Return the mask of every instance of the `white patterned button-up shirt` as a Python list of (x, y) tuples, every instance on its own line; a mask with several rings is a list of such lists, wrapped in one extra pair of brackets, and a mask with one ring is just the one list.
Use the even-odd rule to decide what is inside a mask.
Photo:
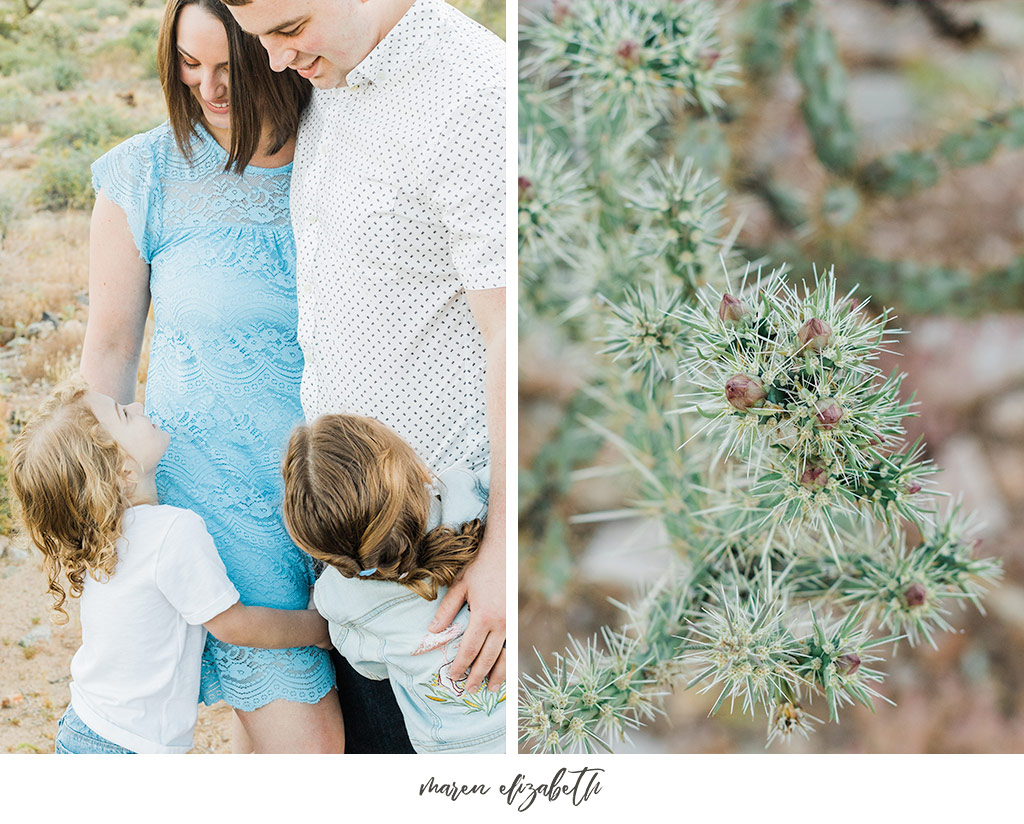
[(291, 210), (298, 256), (299, 339), (305, 358), (301, 400), (308, 420), (335, 411), (373, 416), (397, 430), (436, 473), (457, 464), (472, 469), (489, 462), (484, 386), (486, 350), (464, 292), (505, 286), (505, 119), (504, 42), (441, 0), (418, 0), (386, 36), (346, 78), (347, 87), (316, 91), (299, 130), (291, 189)]

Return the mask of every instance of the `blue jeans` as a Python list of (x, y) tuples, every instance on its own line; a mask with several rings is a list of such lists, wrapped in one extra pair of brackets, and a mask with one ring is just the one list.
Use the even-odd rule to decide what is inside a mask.
[(58, 730), (55, 742), (55, 753), (60, 754), (135, 754), (130, 750), (126, 749), (104, 738), (93, 731), (82, 721), (70, 704), (58, 723)]

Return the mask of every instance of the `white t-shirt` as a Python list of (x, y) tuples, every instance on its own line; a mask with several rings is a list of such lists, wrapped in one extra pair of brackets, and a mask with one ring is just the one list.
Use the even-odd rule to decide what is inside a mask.
[(118, 562), (114, 573), (106, 582), (87, 577), (81, 599), (82, 645), (71, 662), (71, 703), (81, 720), (96, 733), (121, 746), (139, 753), (183, 753), (191, 749), (197, 715), (201, 659), (206, 637), (204, 624), (240, 600), (201, 517), (192, 511), (165, 505), (139, 505), (125, 511), (122, 536), (117, 543)]
[(505, 286), (505, 45), (498, 37), (440, 0), (418, 0), (368, 56), (346, 76), (347, 86), (315, 92), (299, 128), (290, 198), (297, 253), (298, 337), (305, 359), (301, 398), (307, 419), (338, 412), (372, 416), (394, 428), (436, 473), (458, 464), (474, 470), (489, 462), (484, 383), (486, 349), (464, 293)]

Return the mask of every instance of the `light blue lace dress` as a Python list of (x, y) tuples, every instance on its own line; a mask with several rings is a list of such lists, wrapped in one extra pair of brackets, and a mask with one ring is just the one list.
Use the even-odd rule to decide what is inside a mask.
[[(223, 170), (228, 153), (203, 129), (194, 141), (191, 165), (178, 151), (168, 123), (124, 142), (92, 164), (93, 185), (124, 210), (138, 249), (151, 268), (150, 282), (155, 322), (146, 388), (146, 413), (171, 435), (170, 447), (158, 468), (156, 480), (161, 503), (192, 509), (203, 518), (244, 604), (289, 609), (305, 609), (314, 580), (311, 559), (291, 542), (283, 525), (280, 463), (290, 430), (302, 417), (299, 391), (304, 362), (296, 337), (295, 253), (288, 202), (291, 165), (275, 169), (248, 167), (243, 177)], [(204, 656), (200, 699), (209, 705), (222, 698), (235, 708), (250, 711), (279, 698), (316, 704), (335, 684), (328, 652), (314, 647), (270, 651), (227, 645), (209, 636)]]

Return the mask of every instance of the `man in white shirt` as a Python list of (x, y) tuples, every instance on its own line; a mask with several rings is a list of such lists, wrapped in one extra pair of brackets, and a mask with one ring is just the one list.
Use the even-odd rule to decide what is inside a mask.
[(505, 680), (505, 488), (505, 288), (505, 165), (504, 42), (439, 0), (224, 0), (242, 28), (260, 39), (275, 70), (294, 69), (317, 89), (299, 131), (291, 191), (291, 206), (298, 260), (299, 337), (306, 360), (301, 399), (308, 420), (333, 411), (372, 416), (390, 425), (412, 445), (436, 474), (458, 464), (472, 470), (490, 462), (492, 479), (488, 523), (479, 556), (441, 602), (430, 630), (444, 629), (466, 601), (472, 616), (452, 670), (471, 667), (466, 687), (473, 691), (486, 676), (494, 689)]

